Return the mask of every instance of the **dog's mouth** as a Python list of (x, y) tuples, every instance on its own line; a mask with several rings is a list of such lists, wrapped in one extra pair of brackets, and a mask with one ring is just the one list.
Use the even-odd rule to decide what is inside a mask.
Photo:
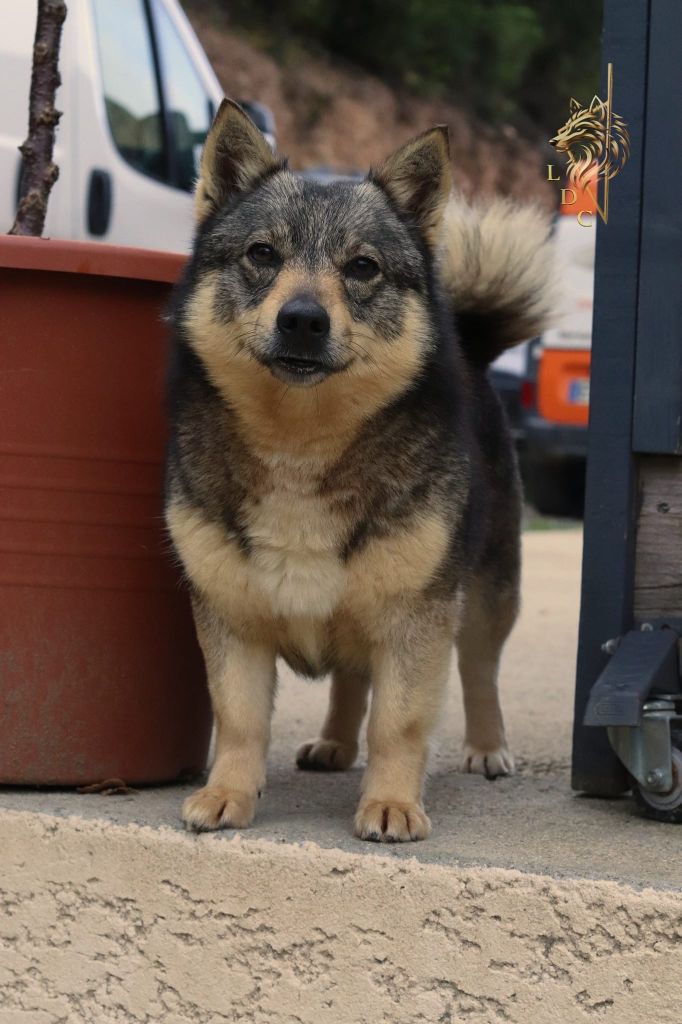
[(316, 360), (290, 356), (283, 356), (276, 359), (274, 362), (287, 372), (297, 375), (304, 376), (321, 372), (327, 372), (328, 368), (326, 365)]
[(319, 383), (332, 374), (346, 368), (342, 365), (338, 365), (326, 360), (286, 355), (280, 355), (267, 361), (268, 368), (275, 377), (283, 382), (296, 385), (309, 386)]

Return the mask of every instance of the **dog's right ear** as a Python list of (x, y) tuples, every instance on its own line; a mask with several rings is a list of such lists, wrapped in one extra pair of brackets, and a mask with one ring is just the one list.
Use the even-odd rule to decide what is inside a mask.
[(206, 217), (225, 204), (233, 194), (250, 190), (261, 177), (284, 167), (285, 163), (273, 152), (263, 134), (240, 107), (230, 99), (224, 99), (219, 108), (205, 142), (200, 165), (200, 173), (195, 192), (195, 212), (197, 221), (202, 222)]

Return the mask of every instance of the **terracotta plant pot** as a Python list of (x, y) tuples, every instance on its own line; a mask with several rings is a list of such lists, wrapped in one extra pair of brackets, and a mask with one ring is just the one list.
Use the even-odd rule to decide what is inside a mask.
[(0, 245), (0, 783), (79, 785), (117, 777), (131, 783), (170, 781), (205, 766), (210, 730), (210, 707), (188, 599), (170, 555), (161, 515), (165, 430), (163, 397), (167, 346), (161, 315), (183, 257), (125, 248), (3, 236)]

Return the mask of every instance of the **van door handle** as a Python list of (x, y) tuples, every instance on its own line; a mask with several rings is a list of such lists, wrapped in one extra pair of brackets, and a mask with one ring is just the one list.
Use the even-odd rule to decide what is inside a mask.
[(102, 236), (106, 234), (110, 223), (112, 207), (112, 180), (109, 172), (99, 169), (93, 169), (90, 176), (87, 203), (87, 223), (89, 234), (96, 236)]

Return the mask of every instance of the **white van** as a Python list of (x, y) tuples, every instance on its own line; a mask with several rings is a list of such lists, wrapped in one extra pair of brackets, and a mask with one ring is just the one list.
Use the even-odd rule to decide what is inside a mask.
[[(57, 93), (57, 106), (62, 112), (54, 155), (61, 174), (50, 195), (45, 236), (105, 242), (184, 252), (189, 248), (192, 225), (192, 190), (200, 149), (223, 92), (199, 42), (176, 0), (68, 0), (68, 12), (63, 30), (60, 66), (62, 84)], [(0, 106), (0, 231), (7, 231), (14, 220), (21, 170), (21, 157), (17, 148), (26, 137), (32, 49), (37, 5), (33, 0), (0, 0), (0, 69), (2, 77), (2, 102)]]

